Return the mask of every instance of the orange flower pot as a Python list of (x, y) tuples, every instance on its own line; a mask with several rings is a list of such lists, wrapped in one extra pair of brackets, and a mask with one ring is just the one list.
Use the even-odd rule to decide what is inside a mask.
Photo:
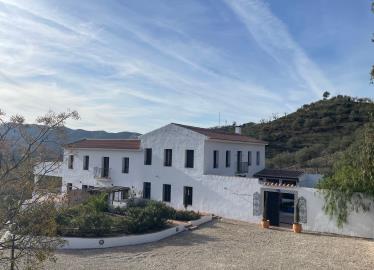
[(301, 233), (302, 229), (302, 225), (298, 223), (294, 223), (293, 226), (293, 231), (296, 233)]
[(268, 229), (270, 226), (270, 221), (268, 220), (262, 220), (261, 223), (261, 228), (266, 229)]

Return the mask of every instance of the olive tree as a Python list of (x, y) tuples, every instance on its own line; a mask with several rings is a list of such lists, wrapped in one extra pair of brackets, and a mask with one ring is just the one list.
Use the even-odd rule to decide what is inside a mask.
[[(36, 119), (36, 123), (32, 125), (25, 124), (25, 118), (19, 115), (8, 116), (0, 110), (0, 232), (1, 236), (0, 245), (0, 268), (11, 269), (35, 269), (48, 259), (53, 259), (53, 250), (63, 242), (56, 236), (56, 226), (55, 219), (56, 209), (54, 203), (54, 197), (46, 190), (37, 190), (37, 184), (34, 180), (34, 175), (38, 174), (40, 179), (46, 178), (50, 171), (56, 168), (61, 157), (61, 149), (60, 145), (64, 140), (64, 125), (67, 119), (79, 119), (77, 112), (73, 111), (58, 113), (50, 112)], [(35, 168), (44, 168), (36, 172)], [(47, 163), (49, 166), (40, 166)]]

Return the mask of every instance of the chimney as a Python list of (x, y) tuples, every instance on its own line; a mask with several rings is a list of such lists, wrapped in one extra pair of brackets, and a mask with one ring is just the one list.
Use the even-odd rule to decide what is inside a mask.
[(237, 134), (241, 135), (241, 126), (235, 126), (235, 134)]

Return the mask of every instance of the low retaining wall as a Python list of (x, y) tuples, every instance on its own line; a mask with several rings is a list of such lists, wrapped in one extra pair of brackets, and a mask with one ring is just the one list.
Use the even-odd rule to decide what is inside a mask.
[[(165, 230), (153, 233), (138, 235), (130, 235), (114, 237), (92, 238), (66, 237), (62, 238), (67, 242), (58, 249), (96, 249), (117, 247), (142, 244), (154, 242), (158, 241), (176, 234), (186, 230), (187, 224), (182, 224), (171, 228), (165, 229)], [(192, 226), (198, 226), (204, 223), (208, 222), (212, 220), (212, 215), (202, 216), (199, 220), (191, 221)]]
[(202, 224), (206, 223), (212, 220), (212, 215), (205, 215), (207, 216), (202, 216), (200, 219), (196, 220), (189, 221), (189, 223), (193, 226), (198, 226)]

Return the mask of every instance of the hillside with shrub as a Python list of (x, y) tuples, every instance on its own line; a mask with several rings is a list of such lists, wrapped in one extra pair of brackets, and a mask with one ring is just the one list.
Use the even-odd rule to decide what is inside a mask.
[[(266, 121), (262, 120), (259, 124), (251, 123), (245, 124), (242, 129), (243, 134), (264, 140), (268, 142), (267, 151), (267, 167), (282, 168), (303, 169), (307, 171), (318, 173), (328, 174), (331, 170), (333, 162), (353, 143), (358, 135), (362, 132), (364, 125), (372, 121), (374, 112), (374, 105), (373, 101), (367, 98), (356, 98), (338, 95), (329, 99), (325, 99), (303, 106), (293, 113), (278, 118), (275, 114), (272, 120)], [(233, 131), (233, 127), (227, 127), (224, 129)]]

